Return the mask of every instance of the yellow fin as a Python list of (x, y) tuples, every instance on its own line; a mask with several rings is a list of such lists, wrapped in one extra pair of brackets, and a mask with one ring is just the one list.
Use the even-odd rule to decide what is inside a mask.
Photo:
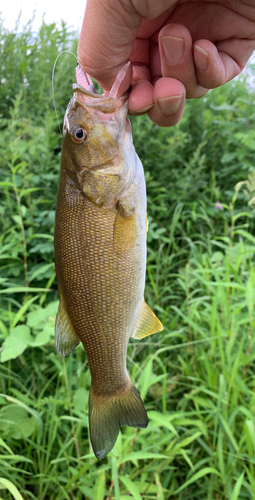
[(60, 293), (60, 301), (55, 323), (55, 339), (56, 347), (58, 352), (61, 356), (65, 356), (69, 354), (76, 348), (80, 341), (78, 337), (75, 332), (68, 314), (66, 310), (64, 301)]
[(147, 304), (143, 301), (141, 305), (136, 323), (134, 330), (131, 336), (132, 338), (141, 339), (145, 337), (155, 333), (163, 330), (163, 325)]
[(125, 209), (119, 207), (117, 211), (114, 228), (114, 251), (119, 255), (123, 256), (134, 246), (137, 235), (137, 232), (135, 220), (135, 210), (130, 210), (130, 215), (123, 215), (123, 210)]

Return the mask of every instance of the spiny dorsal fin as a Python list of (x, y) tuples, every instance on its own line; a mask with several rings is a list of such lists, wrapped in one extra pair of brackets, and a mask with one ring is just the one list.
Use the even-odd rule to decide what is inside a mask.
[(68, 314), (66, 310), (64, 301), (60, 293), (60, 301), (55, 323), (55, 339), (56, 347), (58, 352), (61, 356), (65, 356), (69, 354), (76, 348), (80, 341), (78, 337), (75, 332)]
[(141, 339), (145, 337), (155, 333), (163, 330), (163, 325), (147, 304), (143, 301), (140, 308), (137, 320), (135, 326), (134, 330), (131, 336), (132, 338)]

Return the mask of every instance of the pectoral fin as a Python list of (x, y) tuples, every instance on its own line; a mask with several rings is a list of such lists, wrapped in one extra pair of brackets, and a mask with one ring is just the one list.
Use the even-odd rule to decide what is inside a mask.
[(61, 356), (65, 356), (69, 354), (76, 348), (80, 341), (78, 337), (75, 332), (68, 314), (66, 310), (65, 304), (60, 293), (60, 301), (55, 323), (55, 339), (56, 347), (58, 352)]
[(134, 330), (131, 336), (132, 338), (141, 339), (145, 337), (155, 333), (163, 330), (163, 325), (147, 304), (143, 301), (141, 305), (136, 323)]
[(135, 243), (137, 235), (137, 230), (135, 220), (135, 210), (131, 210), (129, 217), (127, 214), (123, 215), (123, 206), (120, 210), (120, 206), (117, 211), (114, 228), (114, 249), (117, 255), (123, 255), (131, 249)]
[(134, 214), (135, 210), (135, 206), (134, 202), (133, 197), (130, 196), (130, 197), (123, 200), (119, 201), (118, 208), (119, 211), (122, 216), (122, 217), (126, 218), (130, 217)]

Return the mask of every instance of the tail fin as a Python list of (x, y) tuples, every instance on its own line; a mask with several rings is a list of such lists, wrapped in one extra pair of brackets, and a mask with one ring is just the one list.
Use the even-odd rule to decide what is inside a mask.
[(108, 397), (95, 395), (91, 386), (89, 401), (89, 411), (90, 437), (94, 453), (99, 461), (102, 459), (112, 450), (117, 439), (120, 427), (126, 425), (133, 427), (137, 427), (146, 428), (148, 424), (148, 417), (142, 401), (138, 392), (134, 385), (130, 383), (129, 387), (121, 393)]

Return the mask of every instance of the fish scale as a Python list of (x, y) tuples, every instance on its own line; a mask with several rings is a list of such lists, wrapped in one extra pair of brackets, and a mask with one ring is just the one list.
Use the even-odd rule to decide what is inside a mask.
[[(123, 255), (118, 260), (114, 251), (114, 224), (117, 212), (100, 209), (87, 199), (81, 191), (79, 197), (76, 193), (76, 211), (73, 199), (71, 212), (68, 203), (64, 203), (62, 193), (56, 216), (56, 221), (65, 221), (60, 229), (56, 223), (55, 239), (60, 242), (57, 249), (63, 256), (60, 263), (60, 271), (57, 263), (57, 271), (58, 277), (63, 275), (63, 291), (66, 298), (67, 309), (76, 333), (84, 345), (89, 361), (95, 388), (99, 372), (98, 364), (102, 364), (106, 354), (108, 367), (107, 372), (103, 366), (105, 383), (99, 387), (105, 392), (109, 389), (106, 383), (110, 376), (111, 382), (111, 392), (115, 391), (115, 382), (119, 387), (119, 379), (124, 379), (127, 342), (131, 334), (129, 304), (131, 303), (129, 289), (123, 285), (128, 281), (132, 291), (132, 301), (136, 301), (136, 295), (141, 277), (138, 273), (134, 274), (133, 260), (141, 258), (138, 253), (138, 245), (133, 251), (134, 255), (132, 260), (131, 250), (123, 259)], [(119, 331), (125, 333), (125, 343), (119, 343)], [(107, 350), (102, 353), (103, 338), (107, 338)], [(121, 297), (117, 296), (120, 291)]]
[(68, 106), (64, 121), (60, 179), (56, 213), (55, 236), (55, 258), (60, 300), (55, 328), (56, 344), (59, 353), (64, 356), (69, 354), (81, 341), (86, 352), (92, 377), (89, 404), (90, 435), (93, 449), (98, 459), (102, 459), (113, 448), (121, 425), (147, 427), (148, 420), (142, 401), (127, 372), (126, 357), (129, 337), (142, 338), (162, 329), (162, 325), (143, 300), (146, 265), (146, 193), (143, 167), (134, 149), (130, 126), (127, 120), (127, 98), (114, 98), (94, 94), (78, 86)]

